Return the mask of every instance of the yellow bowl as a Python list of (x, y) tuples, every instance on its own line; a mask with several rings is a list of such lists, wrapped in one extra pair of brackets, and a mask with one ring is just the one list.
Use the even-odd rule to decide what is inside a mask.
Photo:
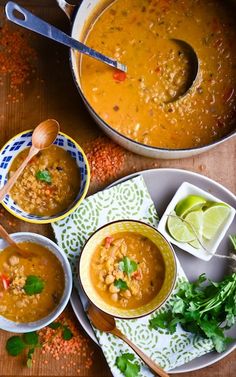
[[(167, 299), (174, 288), (176, 280), (177, 270), (176, 260), (174, 250), (170, 244), (158, 230), (142, 222), (133, 220), (122, 220), (110, 223), (97, 230), (88, 240), (82, 251), (79, 264), (79, 278), (84, 291), (90, 301), (98, 308), (106, 313), (119, 318), (132, 319), (144, 316), (149, 314), (161, 306)], [(95, 289), (92, 283), (90, 270), (91, 260), (95, 250), (107, 236), (113, 235), (120, 232), (132, 232), (137, 233), (151, 240), (158, 248), (163, 258), (165, 265), (165, 276), (163, 284), (160, 290), (154, 298), (149, 303), (134, 309), (117, 308), (105, 302)]]
[[(15, 203), (9, 194), (7, 194), (1, 204), (13, 215), (19, 219), (31, 223), (36, 223), (40, 224), (51, 223), (61, 220), (73, 212), (80, 204), (85, 197), (89, 188), (90, 178), (90, 171), (88, 162), (85, 154), (82, 148), (69, 136), (61, 132), (60, 131), (54, 143), (54, 144), (59, 146), (70, 154), (75, 159), (81, 175), (81, 182), (80, 189), (73, 203), (63, 211), (52, 216), (41, 216), (33, 215), (25, 211)], [(0, 188), (2, 188), (8, 179), (8, 173), (11, 165), (16, 155), (26, 148), (32, 145), (32, 134), (33, 130), (26, 130), (16, 135), (5, 144), (0, 151)]]

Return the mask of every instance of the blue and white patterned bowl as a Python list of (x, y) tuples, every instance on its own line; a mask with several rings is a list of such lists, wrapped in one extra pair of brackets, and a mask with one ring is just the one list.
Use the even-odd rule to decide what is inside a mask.
[[(80, 191), (79, 191), (75, 200), (66, 210), (53, 216), (39, 216), (30, 214), (21, 209), (12, 199), (10, 195), (7, 194), (1, 204), (13, 215), (22, 220), (32, 223), (38, 223), (42, 224), (55, 222), (67, 216), (77, 208), (86, 195), (89, 187), (90, 179), (90, 171), (88, 162), (85, 154), (81, 147), (71, 138), (64, 133), (60, 132), (54, 143), (55, 145), (59, 146), (70, 153), (70, 154), (76, 161), (80, 171), (81, 179)], [(32, 145), (32, 130), (27, 130), (15, 136), (4, 145), (0, 152), (0, 188), (2, 188), (8, 179), (8, 172), (13, 160), (19, 152)]]

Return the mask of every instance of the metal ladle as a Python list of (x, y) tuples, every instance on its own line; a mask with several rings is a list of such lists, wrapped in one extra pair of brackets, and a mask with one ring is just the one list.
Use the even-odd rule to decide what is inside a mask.
[(10, 1), (6, 4), (5, 9), (6, 15), (9, 20), (18, 25), (35, 32), (46, 37), (69, 47), (73, 49), (77, 50), (81, 53), (87, 55), (124, 72), (127, 72), (127, 66), (100, 53), (78, 41), (74, 39), (65, 33), (34, 15), (24, 8), (15, 3)]

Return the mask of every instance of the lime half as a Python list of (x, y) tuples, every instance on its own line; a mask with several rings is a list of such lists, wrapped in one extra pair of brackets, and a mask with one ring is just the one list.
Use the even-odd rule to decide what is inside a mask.
[(174, 211), (170, 213), (170, 214), (167, 221), (167, 227), (170, 234), (174, 239), (178, 241), (183, 243), (187, 243), (192, 241), (196, 239), (195, 235), (192, 232), (186, 223), (184, 223), (182, 219), (178, 217)]
[(195, 211), (188, 213), (184, 220), (185, 220), (188, 226), (189, 223), (191, 231), (194, 233), (195, 238), (196, 239), (190, 242), (189, 242), (191, 246), (198, 249), (202, 247), (201, 246), (200, 242), (202, 241), (202, 237), (203, 221), (203, 211), (202, 210), (196, 211)]
[(195, 195), (190, 195), (186, 197), (178, 202), (175, 208), (175, 213), (176, 211), (177, 216), (183, 217), (187, 215), (189, 212), (201, 209), (206, 203), (206, 201), (203, 197)]
[(225, 222), (228, 217), (230, 213), (230, 209), (229, 206), (223, 203), (213, 203), (209, 208), (204, 211), (203, 222), (203, 236), (208, 240), (212, 240), (210, 239), (214, 238), (222, 224)]

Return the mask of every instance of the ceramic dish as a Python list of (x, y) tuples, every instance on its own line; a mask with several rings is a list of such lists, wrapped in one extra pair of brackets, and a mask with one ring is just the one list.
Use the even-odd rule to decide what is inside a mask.
[[(64, 292), (58, 305), (49, 315), (37, 321), (26, 323), (18, 323), (10, 320), (0, 315), (0, 328), (7, 331), (18, 333), (24, 333), (38, 330), (44, 327), (55, 320), (62, 312), (66, 306), (70, 298), (72, 287), (72, 277), (71, 268), (66, 256), (64, 252), (53, 242), (47, 238), (43, 236), (37, 234), (26, 232), (16, 233), (10, 235), (17, 242), (22, 242), (26, 241), (36, 243), (45, 247), (48, 249), (57, 257), (61, 264), (64, 271), (65, 281), (65, 287)], [(0, 250), (4, 249), (8, 246), (4, 240), (0, 239)]]
[[(126, 221), (116, 221), (106, 225), (96, 231), (89, 239), (82, 250), (79, 267), (79, 275), (81, 284), (86, 294), (91, 302), (100, 309), (108, 314), (116, 317), (129, 319), (133, 318), (137, 318), (148, 314), (155, 310), (163, 304), (169, 296), (173, 289), (175, 284), (177, 270), (174, 252), (171, 246), (161, 234), (154, 228), (144, 223), (137, 221), (128, 220)], [(91, 260), (95, 250), (102, 242), (107, 237), (121, 232), (133, 232), (149, 239), (157, 246), (163, 258), (165, 266), (165, 277), (161, 288), (153, 299), (146, 304), (134, 309), (118, 308), (104, 301), (92, 284), (90, 268), (91, 268)]]
[[(222, 202), (220, 199), (190, 183), (184, 182), (179, 188), (170, 202), (165, 211), (160, 221), (158, 226), (158, 230), (165, 236), (168, 241), (177, 246), (181, 249), (186, 251), (198, 258), (203, 260), (208, 261), (212, 258), (218, 247), (220, 243), (224, 237), (227, 230), (231, 224), (234, 218), (235, 214), (235, 209), (230, 206), (230, 212), (228, 217), (224, 223), (219, 230), (216, 237), (210, 241), (203, 243), (206, 250), (203, 248), (197, 249), (186, 243), (181, 243), (175, 240), (169, 233), (166, 227), (167, 219), (169, 214), (173, 211), (178, 202), (189, 195), (197, 195), (202, 197), (208, 201), (218, 202)], [(209, 249), (210, 253), (207, 252)]]
[[(70, 154), (76, 161), (80, 172), (81, 180), (80, 189), (74, 202), (64, 211), (53, 216), (39, 216), (27, 213), (18, 206), (12, 199), (10, 195), (6, 195), (2, 203), (2, 204), (11, 214), (20, 219), (32, 223), (38, 223), (42, 224), (54, 222), (64, 218), (75, 210), (79, 205), (86, 195), (88, 190), (90, 179), (90, 173), (88, 161), (82, 148), (71, 138), (64, 133), (60, 132), (54, 143), (56, 145), (70, 153)], [(32, 129), (21, 133), (15, 136), (4, 145), (0, 152), (0, 189), (6, 182), (11, 164), (16, 155), (28, 147), (32, 146)]]
[[(175, 169), (153, 169), (136, 173), (126, 177), (114, 183), (115, 184), (123, 182), (140, 174), (142, 174), (150, 194), (160, 216), (162, 216), (173, 196), (181, 184), (186, 181), (212, 194), (221, 200), (226, 202), (234, 208), (236, 207), (236, 198), (234, 194), (218, 183), (210, 179), (199, 174), (183, 170)], [(209, 278), (216, 281), (222, 279), (224, 275), (228, 272), (228, 262), (224, 260), (214, 258), (208, 263), (199, 259), (197, 260), (193, 256), (174, 246), (176, 252), (179, 260), (189, 280), (194, 281), (204, 271)], [(170, 371), (167, 373), (182, 373), (194, 371), (208, 366), (220, 360), (236, 349), (236, 341), (233, 341), (228, 347), (226, 351), (220, 354), (213, 352), (209, 353)], [(86, 315), (85, 311), (88, 301), (81, 288), (79, 294), (74, 290), (71, 297), (71, 303), (78, 320), (89, 336), (97, 343), (95, 335)], [(218, 254), (227, 254), (230, 246), (227, 235), (236, 233), (236, 221), (234, 220), (225, 235), (219, 246)], [(228, 331), (228, 335), (235, 339), (236, 337), (236, 325)]]

